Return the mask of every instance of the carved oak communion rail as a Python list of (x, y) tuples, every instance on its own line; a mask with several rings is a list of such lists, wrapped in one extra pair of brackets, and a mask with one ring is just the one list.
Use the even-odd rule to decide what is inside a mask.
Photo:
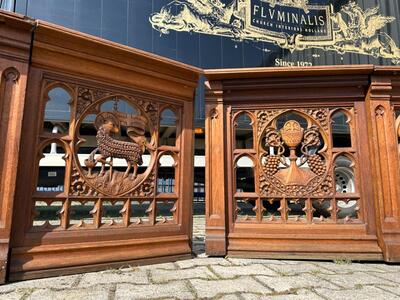
[[(1, 156), (1, 220), (4, 225), (1, 253), (3, 267), (1, 281), (5, 282), (8, 269), (8, 281), (81, 272), (129, 264), (133, 265), (174, 260), (191, 257), (193, 177), (193, 98), (200, 71), (196, 68), (40, 21), (36, 23), (15, 15), (3, 13), (0, 30), (1, 122), (8, 125), (1, 128), (2, 151)], [(50, 178), (63, 178), (62, 184), (49, 187), (39, 179), (42, 171)], [(167, 176), (172, 183), (167, 190), (161, 188), (160, 184)], [(49, 165), (59, 166), (56, 171), (46, 171)]]
[(400, 120), (398, 103), (400, 96), (398, 68), (362, 66), (328, 66), (324, 67), (280, 69), (276, 68), (217, 70), (205, 71), (207, 77), (206, 114), (206, 187), (206, 253), (210, 255), (223, 255), (251, 257), (323, 259), (345, 259), (400, 261), (400, 217), (398, 137)]

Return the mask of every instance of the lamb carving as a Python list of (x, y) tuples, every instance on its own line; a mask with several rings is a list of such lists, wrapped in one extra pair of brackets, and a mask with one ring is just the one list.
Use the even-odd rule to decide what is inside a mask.
[[(143, 164), (142, 156), (146, 148), (147, 142), (145, 136), (146, 119), (142, 116), (133, 116), (130, 121), (127, 127), (127, 133), (133, 142), (119, 140), (115, 137), (120, 131), (120, 121), (117, 115), (111, 112), (102, 112), (95, 118), (95, 126), (97, 130), (96, 141), (97, 139), (97, 148), (91, 152), (88, 159), (85, 160), (85, 164), (89, 171), (89, 175), (98, 162), (102, 163), (100, 175), (105, 175), (105, 166), (110, 164), (110, 170), (112, 170), (112, 164), (113, 158), (118, 158), (125, 159), (127, 163), (127, 168), (124, 174), (123, 178), (127, 178), (132, 167), (133, 167), (133, 173), (131, 179), (134, 180), (137, 176), (138, 167)], [(100, 155), (95, 158), (97, 151)], [(108, 157), (112, 160), (107, 161)]]

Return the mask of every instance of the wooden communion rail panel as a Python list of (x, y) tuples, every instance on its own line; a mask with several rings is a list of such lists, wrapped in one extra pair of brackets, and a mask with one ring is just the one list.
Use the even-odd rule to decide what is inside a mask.
[[(2, 282), (6, 280), (6, 270), (9, 269), (9, 280), (65, 274), (97, 269), (129, 263), (133, 264), (157, 262), (191, 257), (192, 222), (193, 142), (193, 97), (200, 71), (192, 67), (43, 22), (33, 22), (12, 14), (3, 13), (1, 17), (0, 37), (1, 113), (1, 163), (0, 173), (1, 183), (1, 235)], [(63, 184), (52, 188), (40, 187), (39, 170), (50, 159), (63, 167), (57, 176), (64, 176)], [(158, 185), (165, 172), (161, 165), (169, 162), (174, 184), (168, 191), (162, 191)], [(163, 138), (163, 126), (167, 119), (172, 125), (172, 140)], [(55, 117), (53, 130), (47, 125)]]
[(399, 118), (398, 102), (400, 98), (398, 68), (362, 66), (341, 66), (281, 69), (270, 69), (210, 70), (205, 72), (208, 79), (206, 102), (206, 145), (207, 151), (206, 188), (206, 253), (210, 255), (229, 255), (251, 257), (323, 259), (345, 258), (367, 260), (400, 261), (399, 159), (398, 148)]

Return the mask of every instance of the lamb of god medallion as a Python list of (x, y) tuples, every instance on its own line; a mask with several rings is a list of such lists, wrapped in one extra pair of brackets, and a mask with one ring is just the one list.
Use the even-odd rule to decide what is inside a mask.
[[(80, 136), (76, 142), (77, 148), (90, 146), (90, 151), (86, 159), (82, 161), (75, 155), (76, 168), (73, 177), (72, 188), (75, 193), (86, 195), (125, 196), (146, 195), (154, 191), (154, 183), (152, 179), (156, 153), (154, 124), (152, 116), (139, 106), (127, 101), (122, 102), (125, 111), (118, 111), (118, 101), (106, 99), (88, 106), (84, 114), (79, 118), (77, 129), (82, 126), (83, 120), (88, 120), (85, 124), (93, 123), (96, 134), (88, 142), (85, 136)], [(145, 154), (147, 161), (144, 165)], [(113, 105), (113, 109), (108, 108)]]
[[(112, 162), (114, 158), (118, 158), (125, 159), (127, 163), (127, 168), (123, 175), (123, 178), (128, 177), (130, 171), (133, 166), (133, 174), (130, 176), (133, 181), (137, 176), (138, 167), (143, 164), (142, 155), (145, 150), (147, 141), (146, 142), (145, 133), (146, 119), (141, 116), (132, 116), (127, 127), (127, 135), (131, 138), (131, 142), (119, 140), (113, 137), (120, 132), (120, 122), (117, 116), (111, 112), (104, 112), (97, 115), (95, 122), (95, 126), (97, 130), (96, 140), (97, 142), (97, 148), (91, 152), (90, 156), (85, 162), (86, 167), (88, 167), (90, 175), (98, 162), (101, 162), (101, 168), (100, 175), (105, 175), (105, 167), (108, 163), (110, 167), (110, 172), (112, 172)], [(101, 153), (98, 157), (94, 158), (94, 156), (97, 152)], [(112, 160), (107, 161), (107, 157)], [(112, 173), (110, 175), (112, 178)]]

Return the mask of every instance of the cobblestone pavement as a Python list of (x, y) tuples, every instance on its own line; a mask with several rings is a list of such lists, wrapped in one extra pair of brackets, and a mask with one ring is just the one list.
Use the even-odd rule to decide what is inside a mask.
[(0, 299), (9, 299), (145, 299), (222, 299), (227, 300), (240, 299), (244, 300), (261, 299), (358, 299), (400, 299), (400, 265), (388, 265), (380, 263), (359, 264), (344, 261), (328, 262), (314, 262), (279, 260), (206, 258), (204, 254), (204, 218), (195, 217), (194, 227), (195, 237), (195, 250), (198, 255), (195, 259), (170, 263), (139, 267), (129, 267), (92, 273), (21, 282), (0, 286)]

